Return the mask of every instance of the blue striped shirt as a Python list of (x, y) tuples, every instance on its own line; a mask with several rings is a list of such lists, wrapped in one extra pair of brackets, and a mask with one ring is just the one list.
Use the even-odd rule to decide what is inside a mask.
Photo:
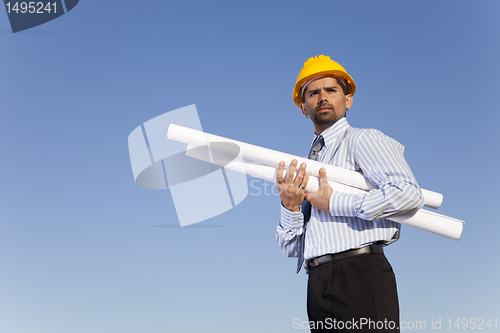
[[(333, 192), (330, 198), (330, 213), (312, 207), (310, 220), (306, 225), (304, 259), (309, 259), (326, 254), (331, 254), (362, 247), (381, 240), (387, 245), (399, 239), (401, 225), (384, 218), (397, 213), (405, 213), (421, 208), (424, 203), (421, 191), (410, 169), (403, 156), (404, 148), (401, 144), (377, 130), (351, 128), (344, 117), (321, 133), (325, 141), (325, 145), (320, 152), (319, 161), (347, 169), (361, 172), (379, 188), (360, 194)], [(304, 231), (304, 221), (302, 212), (292, 212), (281, 206), (281, 219), (277, 227), (277, 241), (287, 257), (297, 257), (298, 238)]]

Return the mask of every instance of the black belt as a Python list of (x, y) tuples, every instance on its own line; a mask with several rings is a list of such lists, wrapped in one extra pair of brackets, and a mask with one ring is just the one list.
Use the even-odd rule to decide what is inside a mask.
[(317, 266), (325, 263), (334, 262), (338, 260), (360, 255), (366, 254), (377, 253), (383, 252), (383, 246), (381, 242), (376, 243), (357, 249), (353, 249), (334, 254), (328, 254), (310, 259), (308, 263), (310, 267), (311, 266)]

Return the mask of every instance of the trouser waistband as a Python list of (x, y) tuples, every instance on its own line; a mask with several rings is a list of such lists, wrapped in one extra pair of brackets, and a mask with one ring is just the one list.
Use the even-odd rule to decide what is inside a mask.
[(358, 249), (353, 249), (334, 254), (328, 254), (313, 258), (308, 261), (309, 266), (317, 266), (325, 263), (332, 262), (350, 257), (366, 254), (377, 253), (383, 252), (383, 246), (381, 242), (376, 242), (378, 243), (371, 244)]

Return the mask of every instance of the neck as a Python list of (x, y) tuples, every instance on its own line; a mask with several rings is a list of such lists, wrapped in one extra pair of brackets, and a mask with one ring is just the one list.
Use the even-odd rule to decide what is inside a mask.
[(338, 119), (331, 123), (322, 124), (318, 124), (314, 123), (315, 130), (315, 134), (318, 135), (322, 133), (325, 130), (333, 125), (338, 121), (345, 117), (342, 117)]
[(318, 135), (322, 133), (325, 130), (334, 124), (336, 122), (329, 124), (324, 124), (318, 125), (320, 124), (314, 124), (315, 130), (315, 134)]

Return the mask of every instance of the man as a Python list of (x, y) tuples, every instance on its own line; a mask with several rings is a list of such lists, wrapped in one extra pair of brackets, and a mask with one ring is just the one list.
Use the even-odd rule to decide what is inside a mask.
[(383, 252), (383, 247), (396, 241), (400, 234), (400, 224), (384, 218), (395, 214), (413, 211), (423, 207), (423, 196), (412, 173), (403, 156), (403, 146), (376, 130), (351, 128), (345, 118), (346, 112), (352, 105), (356, 85), (343, 67), (328, 57), (321, 55), (308, 60), (299, 74), (294, 89), (294, 101), (300, 108), (304, 116), (309, 117), (313, 123), (316, 137), (309, 158), (361, 173), (378, 188), (359, 195), (337, 192), (328, 185), (326, 171), (321, 168), (319, 190), (311, 193), (304, 190), (308, 180), (305, 163), (298, 167), (295, 159), (289, 166), (288, 171), (284, 175), (284, 161), (278, 166), (276, 177), (282, 202), (281, 219), (277, 228), (277, 239), (286, 256), (302, 258), (309, 275), (308, 284), (307, 307), (311, 331), (320, 332), (328, 330), (342, 332), (360, 331), (364, 332), (399, 331), (399, 307), (394, 273)]

